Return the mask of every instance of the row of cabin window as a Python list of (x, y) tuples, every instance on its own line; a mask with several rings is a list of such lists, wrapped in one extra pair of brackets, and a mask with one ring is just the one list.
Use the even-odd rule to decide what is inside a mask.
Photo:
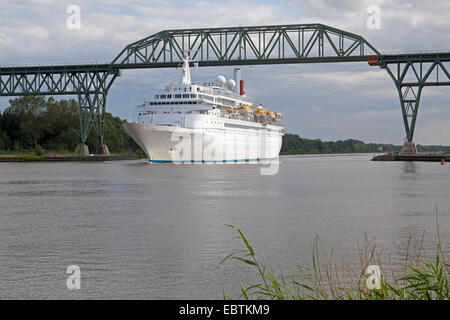
[(155, 99), (172, 99), (172, 95), (174, 99), (189, 98), (196, 98), (213, 99), (201, 94), (198, 95), (196, 94), (173, 94), (175, 95), (170, 94), (164, 95), (166, 94), (163, 94), (159, 95), (155, 95)]
[(177, 104), (197, 104), (201, 102), (193, 101), (181, 101), (179, 102), (150, 102), (149, 105), (165, 105), (172, 104), (170, 105)]
[[(153, 114), (162, 114), (157, 112), (148, 111), (148, 112), (139, 113), (139, 116)], [(182, 114), (182, 112), (180, 111), (171, 111), (173, 112), (168, 111), (164, 111), (164, 112), (161, 113), (164, 114)], [(192, 114), (192, 111), (187, 111), (189, 112), (183, 112), (186, 114)]]
[[(197, 98), (197, 95), (195, 94), (173, 94), (174, 98)], [(155, 99), (172, 99), (172, 94), (164, 95), (166, 94), (162, 94), (160, 95), (155, 95)]]

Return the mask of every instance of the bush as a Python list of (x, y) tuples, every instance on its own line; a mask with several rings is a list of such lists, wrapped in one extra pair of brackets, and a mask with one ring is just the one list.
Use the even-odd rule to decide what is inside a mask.
[(34, 149), (34, 151), (35, 155), (40, 156), (42, 156), (44, 153), (44, 149), (39, 145), (37, 145)]

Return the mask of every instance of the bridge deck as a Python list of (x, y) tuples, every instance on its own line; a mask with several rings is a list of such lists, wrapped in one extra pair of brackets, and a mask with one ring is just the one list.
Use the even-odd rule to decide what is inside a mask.
[[(450, 52), (431, 52), (429, 53), (406, 53), (373, 55), (351, 56), (310, 57), (301, 58), (265, 59), (253, 59), (219, 60), (199, 61), (197, 65), (201, 67), (212, 66), (226, 66), (251, 65), (284, 64), (323, 63), (356, 62), (367, 62), (370, 57), (378, 57), (381, 65), (383, 63), (387, 64), (413, 62), (432, 62), (436, 61), (445, 62), (450, 62)], [(144, 63), (140, 62), (141, 63), (79, 64), (51, 65), (4, 66), (0, 66), (0, 75), (35, 74), (56, 74), (76, 72), (106, 72), (112, 74), (116, 74), (122, 69), (135, 69), (164, 68), (177, 67), (180, 62), (158, 62), (154, 63), (148, 62)]]

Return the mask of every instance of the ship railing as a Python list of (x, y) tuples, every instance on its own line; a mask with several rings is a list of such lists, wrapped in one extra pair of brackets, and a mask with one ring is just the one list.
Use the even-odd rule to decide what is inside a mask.
[(257, 123), (257, 121), (254, 121), (256, 120), (249, 117), (242, 117), (242, 115), (238, 114), (232, 114), (234, 115), (226, 114), (220, 114), (220, 117), (223, 118), (229, 119), (242, 120), (254, 123)]

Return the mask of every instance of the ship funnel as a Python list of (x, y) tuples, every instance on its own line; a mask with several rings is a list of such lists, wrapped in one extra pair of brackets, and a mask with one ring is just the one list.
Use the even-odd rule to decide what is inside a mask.
[(240, 90), (239, 94), (242, 96), (245, 95), (244, 84), (244, 80), (240, 80)]
[[(235, 68), (234, 71), (233, 79), (235, 83), (236, 84), (240, 84), (241, 82), (241, 69), (239, 68)], [(234, 87), (233, 92), (237, 94), (240, 94), (240, 86), (237, 85)]]

